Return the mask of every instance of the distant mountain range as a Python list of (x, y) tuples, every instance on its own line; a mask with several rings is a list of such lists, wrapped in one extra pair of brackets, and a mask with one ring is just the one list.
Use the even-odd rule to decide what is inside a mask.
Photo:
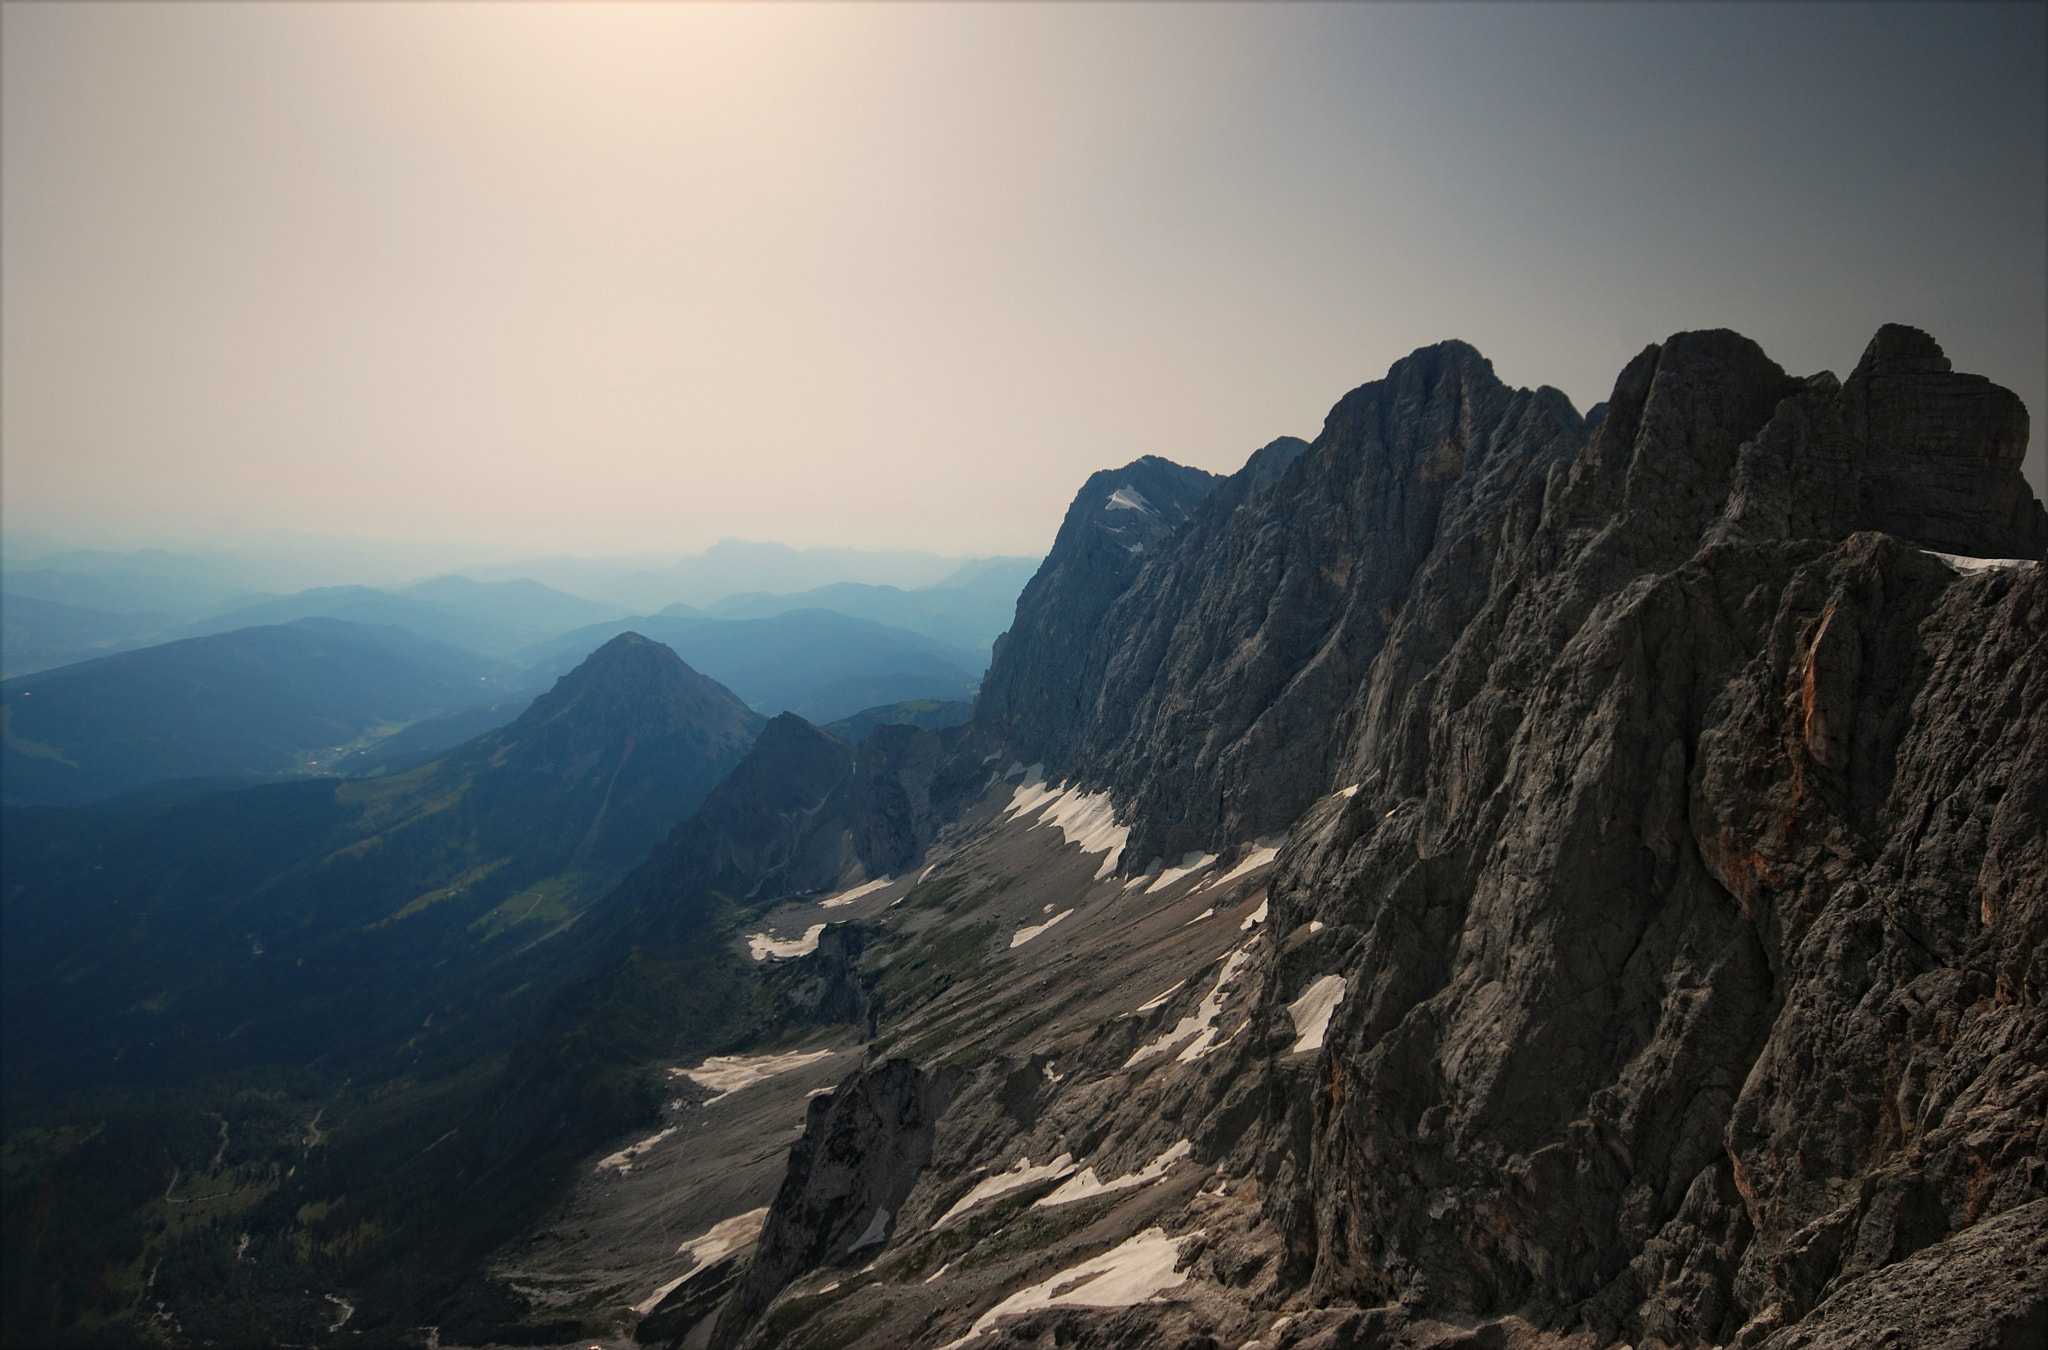
[[(1009, 586), (1011, 599), (1036, 562), (1031, 558), (959, 558), (920, 552), (792, 547), (728, 539), (696, 555), (665, 562), (560, 557), (450, 569), (445, 548), (409, 549), (360, 541), (303, 541), (298, 545), (179, 551), (162, 549), (49, 551), (48, 540), (31, 552), (9, 535), (2, 588), (8, 597), (51, 602), (114, 616), (150, 620), (147, 628), (113, 623), (113, 640), (201, 634), (173, 630), (301, 593), (333, 604), (352, 582), (544, 636), (623, 613), (656, 611), (674, 603), (707, 608), (734, 596), (790, 596), (844, 584), (895, 590), (960, 590), (974, 594)], [(9, 626), (5, 675), (28, 673), (32, 632)], [(431, 580), (396, 585), (383, 580), (411, 558)], [(327, 608), (307, 608), (281, 617), (362, 617)], [(94, 653), (76, 650), (38, 658), (57, 665)], [(988, 643), (943, 631), (926, 634), (971, 647)], [(838, 607), (813, 596), (786, 607)], [(882, 614), (848, 610), (863, 616), (898, 622)]]
[[(321, 587), (286, 596), (242, 596), (217, 612), (189, 618), (190, 605), (219, 597), (204, 568), (146, 552), (88, 558), (101, 571), (9, 570), (9, 592), (0, 597), (0, 667), (9, 683), (5, 801), (79, 802), (177, 778), (262, 777), (299, 772), (362, 773), (402, 766), (513, 719), (537, 690), (619, 632), (638, 631), (668, 645), (765, 716), (790, 710), (821, 724), (911, 700), (969, 702), (1033, 565), (1029, 559), (987, 558), (961, 566), (926, 555), (886, 555), (901, 572), (953, 567), (940, 583), (915, 589), (847, 580), (787, 594), (758, 591), (721, 598), (707, 611), (676, 603), (656, 615), (637, 615), (524, 578), (491, 581), (449, 574), (392, 591), (362, 586)], [(879, 555), (726, 542), (696, 560), (701, 574), (810, 576)], [(351, 650), (355, 664), (288, 690), (286, 646), (320, 666)], [(120, 605), (142, 597), (189, 609), (122, 611), (79, 602)], [(339, 645), (314, 659), (305, 635), (317, 632)], [(164, 566), (165, 576), (106, 565), (110, 560)], [(285, 626), (301, 634), (210, 641)], [(413, 664), (455, 679), (423, 683)], [(96, 665), (124, 653), (139, 659)], [(45, 692), (39, 680), (65, 676)]]
[(966, 586), (988, 567), (1022, 567), (1027, 576), (1036, 558), (997, 557), (965, 559), (915, 551), (878, 551), (830, 548), (795, 549), (781, 544), (725, 539), (699, 554), (663, 564), (638, 565), (569, 557), (527, 560), (512, 564), (464, 568), (465, 574), (484, 581), (529, 577), (561, 589), (645, 611), (657, 610), (675, 602), (703, 608), (731, 596), (754, 593), (793, 594), (848, 582), (909, 590)]
[(912, 726), (932, 730), (967, 724), (973, 718), (973, 703), (963, 701), (946, 702), (928, 699), (914, 699), (865, 709), (824, 726), (827, 732), (851, 744), (860, 742), (880, 726)]
[[(513, 719), (538, 690), (620, 632), (637, 631), (666, 644), (765, 716), (792, 710), (820, 725), (907, 700), (970, 702), (994, 639), (1010, 621), (1029, 562), (994, 557), (958, 568), (945, 584), (915, 590), (847, 581), (786, 596), (759, 592), (725, 598), (708, 613), (677, 604), (657, 615), (635, 615), (525, 579), (486, 582), (451, 574), (392, 591), (359, 586), (317, 588), (288, 596), (248, 597), (221, 612), (176, 623), (163, 611), (120, 613), (41, 596), (9, 593), (0, 599), (0, 659), (7, 673), (6, 776), (0, 792), (6, 801), (83, 802), (177, 778), (258, 778), (295, 773), (363, 773), (406, 765)], [(51, 595), (118, 600), (119, 591), (89, 584), (120, 572), (73, 576), (45, 570), (7, 576)]]
[(1, 682), (0, 792), (10, 802), (81, 803), (168, 779), (219, 776), (257, 778), (321, 772), (331, 759), (386, 730), (503, 697), (510, 689), (508, 666), (397, 629), (314, 619), (173, 642)]
[(573, 631), (530, 653), (536, 673), (572, 665), (580, 653), (620, 631), (635, 631), (668, 645), (693, 666), (721, 682), (767, 716), (791, 710), (817, 723), (830, 722), (868, 707), (915, 698), (970, 700), (986, 656), (875, 622), (821, 609), (797, 609), (758, 619), (722, 619), (685, 613), (633, 616)]
[[(422, 635), (414, 627), (313, 616), (173, 641), (8, 680), (0, 688), (6, 738), (0, 800), (81, 804), (178, 778), (242, 780), (397, 769), (514, 719), (539, 690), (623, 632), (636, 632), (666, 645), (762, 715), (793, 711), (821, 724), (910, 699), (959, 704), (972, 700), (985, 655), (880, 624), (817, 608), (755, 620), (681, 615), (636, 616), (587, 626), (522, 651), (518, 665)], [(405, 618), (440, 612), (432, 603), (351, 588), (325, 596), (347, 613)], [(262, 609), (263, 614), (290, 613), (281, 601)]]
[[(100, 654), (260, 626), (317, 618), (400, 627), (430, 639), (486, 656), (508, 657), (564, 631), (622, 615), (620, 607), (571, 596), (530, 581), (481, 583), (453, 576), (421, 582), (398, 593), (360, 586), (314, 588), (292, 595), (242, 596), (216, 613), (176, 620), (161, 612), (121, 614), (10, 591), (0, 602), (0, 621), (5, 624), (0, 653), (8, 677), (73, 663)], [(10, 572), (8, 586), (48, 581), (47, 573), (18, 578)], [(50, 586), (61, 592), (82, 589)]]
[[(799, 609), (823, 609), (918, 633), (948, 645), (983, 653), (983, 665), (995, 638), (1010, 627), (1019, 593), (1038, 566), (1035, 559), (999, 558), (975, 563), (941, 585), (905, 590), (896, 587), (845, 582), (789, 594), (753, 592), (726, 597), (701, 611), (715, 617), (733, 619), (769, 617)], [(673, 605), (666, 612), (682, 612)]]
[[(344, 1070), (359, 1054), (378, 1058), (388, 1072), (501, 1038), (566, 975), (556, 963), (543, 970), (518, 958), (562, 930), (695, 808), (752, 744), (764, 720), (656, 643), (628, 634), (609, 641), (511, 722), (407, 773), (357, 780), (322, 779), (201, 795), (157, 810), (10, 808), (6, 815), (6, 1026), (8, 1063), (57, 1092), (81, 1067), (132, 1083), (280, 1060), (327, 1059)], [(156, 1040), (152, 1055), (108, 1067), (137, 1036)], [(254, 630), (296, 641), (298, 629)], [(27, 894), (42, 897), (31, 911), (13, 903)]]

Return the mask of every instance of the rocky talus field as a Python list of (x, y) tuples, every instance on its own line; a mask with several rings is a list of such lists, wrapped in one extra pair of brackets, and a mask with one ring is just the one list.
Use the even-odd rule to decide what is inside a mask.
[(850, 745), (789, 715), (772, 721), (706, 802), (561, 941), (582, 970), (420, 1175), (481, 1203), (531, 1139), (571, 1138), (583, 1101), (634, 1102), (462, 1271), (430, 1290), (393, 1281), (424, 1238), (305, 1287), (350, 1315), (304, 1337), (325, 1344), (1282, 1350), (1924, 1347), (2011, 1350), (2048, 1345), (2048, 520), (2020, 473), (2028, 414), (2009, 391), (1954, 370), (1929, 334), (1888, 325), (1848, 375), (1791, 376), (1737, 333), (1681, 332), (1628, 363), (1607, 402), (1582, 415), (1558, 391), (1511, 389), (1464, 343), (1425, 347), (1338, 401), (1314, 442), (1278, 439), (1225, 479), (1149, 457), (1087, 481), (961, 727), (884, 726)]

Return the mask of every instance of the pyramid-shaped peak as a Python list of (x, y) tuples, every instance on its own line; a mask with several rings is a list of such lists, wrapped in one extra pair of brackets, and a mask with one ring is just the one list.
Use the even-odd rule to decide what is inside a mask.
[(550, 763), (561, 758), (565, 747), (575, 747), (568, 759), (580, 762), (596, 747), (684, 734), (709, 744), (746, 743), (762, 721), (730, 690), (692, 669), (668, 647), (629, 630), (607, 641), (541, 696), (520, 717), (497, 734), (502, 746), (524, 760), (529, 752)]

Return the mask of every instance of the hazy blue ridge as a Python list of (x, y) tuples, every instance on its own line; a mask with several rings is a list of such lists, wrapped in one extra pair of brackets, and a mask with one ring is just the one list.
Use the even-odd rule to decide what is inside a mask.
[(879, 704), (920, 697), (952, 702), (971, 698), (986, 657), (912, 632), (823, 609), (808, 609), (754, 619), (719, 619), (670, 614), (639, 616), (579, 629), (528, 651), (535, 673), (565, 667), (593, 646), (620, 631), (638, 631), (673, 648), (688, 664), (729, 688), (764, 716), (792, 710), (816, 723), (829, 722)]
[(501, 1043), (558, 983), (560, 961), (574, 944), (546, 945), (694, 809), (750, 747), (763, 720), (659, 645), (628, 634), (608, 645), (509, 723), (407, 773), (365, 780), (325, 779), (187, 795), (167, 791), (155, 810), (143, 796), (89, 808), (11, 807), (4, 813), (4, 1043), (10, 1093), (171, 1082), (208, 1074), (323, 1062), (336, 1072), (413, 1070)]
[(31, 673), (110, 653), (173, 626), (174, 620), (160, 612), (120, 613), (10, 592), (0, 595), (0, 679)]
[(329, 624), (266, 626), (175, 642), (0, 682), (5, 739), (0, 765), (0, 799), (17, 803), (81, 803), (168, 779), (221, 775), (261, 777), (323, 769), (328, 758), (383, 730), (499, 698), (508, 691), (502, 665), (424, 643), (413, 634)]

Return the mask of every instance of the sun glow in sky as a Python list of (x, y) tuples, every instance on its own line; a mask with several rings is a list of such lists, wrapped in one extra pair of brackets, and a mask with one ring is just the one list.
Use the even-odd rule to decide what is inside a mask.
[(1042, 550), (1086, 474), (1149, 452), (1224, 471), (1279, 433), (1312, 437), (1337, 398), (1419, 344), (1460, 336), (1514, 384), (1554, 384), (1588, 407), (1639, 348), (1683, 327), (1736, 327), (1797, 373), (1848, 369), (1878, 323), (1912, 322), (2028, 401), (2037, 430), (2028, 470), (2040, 490), (2048, 356), (2048, 7), (2040, 6), (439, 5), (9, 4), (4, 9), (3, 496), (6, 527), (111, 539), (277, 528), (583, 552), (692, 551), (721, 536), (978, 553)]

